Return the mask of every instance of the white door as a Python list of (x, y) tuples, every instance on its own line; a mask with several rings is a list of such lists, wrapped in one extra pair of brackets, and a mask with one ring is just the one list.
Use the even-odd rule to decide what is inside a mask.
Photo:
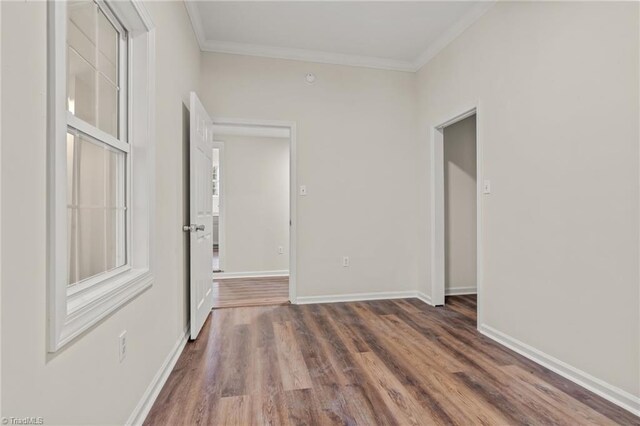
[(190, 225), (184, 228), (190, 232), (190, 335), (192, 340), (196, 339), (213, 306), (212, 234), (213, 226), (212, 191), (212, 176), (213, 130), (212, 122), (203, 106), (195, 93), (191, 91), (190, 96)]

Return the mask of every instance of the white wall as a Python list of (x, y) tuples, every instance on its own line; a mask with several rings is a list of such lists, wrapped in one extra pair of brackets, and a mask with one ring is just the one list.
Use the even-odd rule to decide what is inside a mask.
[[(293, 121), (297, 123), (297, 150), (298, 184), (307, 186), (308, 196), (298, 198), (297, 211), (297, 297), (340, 294), (415, 290), (427, 274), (420, 265), (424, 261), (415, 250), (417, 238), (427, 238), (417, 234), (421, 227), (417, 214), (415, 154), (417, 150), (415, 74), (351, 67), (222, 54), (204, 53), (201, 70), (201, 100), (211, 115), (216, 116)], [(309, 72), (316, 73), (317, 81), (312, 85), (306, 84), (304, 76)], [(351, 266), (345, 269), (341, 263), (342, 256), (351, 256)]]
[[(424, 165), (429, 162), (428, 137), (430, 127), (446, 120), (474, 104), (479, 104), (478, 123), (484, 177), (492, 180), (492, 194), (482, 198), (484, 273), (482, 287), (483, 323), (629, 393), (640, 397), (639, 212), (639, 7), (638, 3), (576, 2), (500, 2), (419, 72), (421, 134), (425, 135), (419, 157)], [(429, 174), (425, 167), (420, 175), (421, 213), (429, 224)], [(429, 283), (421, 288), (429, 292)]]
[(445, 225), (445, 293), (475, 292), (476, 286), (476, 264), (477, 260), (476, 251), (476, 232), (477, 228), (476, 201), (477, 188), (476, 183), (476, 122), (475, 115), (443, 128), (444, 140), (443, 146), (444, 168)]
[[(215, 138), (225, 142), (224, 155), (224, 223), (225, 229), (224, 272), (288, 271), (289, 255), (289, 140), (284, 138), (245, 136), (216, 136)], [(281, 246), (285, 253), (279, 254), (277, 249)]]
[[(155, 263), (156, 267), (154, 286), (56, 354), (48, 354), (45, 347), (46, 337), (45, 231), (46, 225), (45, 109), (46, 105), (46, 4), (42, 2), (2, 2), (2, 104), (3, 118), (1, 156), (2, 210), (2, 328), (1, 332), (2, 384), (2, 409), (5, 416), (43, 416), (47, 424), (122, 424), (129, 416), (187, 325), (186, 294), (183, 284), (182, 207), (182, 167), (178, 159), (182, 158), (183, 123), (182, 100), (189, 90), (197, 89), (200, 55), (183, 2), (146, 3), (157, 28), (156, 187)], [(128, 355), (123, 363), (118, 362), (118, 335), (124, 329), (128, 330)]]

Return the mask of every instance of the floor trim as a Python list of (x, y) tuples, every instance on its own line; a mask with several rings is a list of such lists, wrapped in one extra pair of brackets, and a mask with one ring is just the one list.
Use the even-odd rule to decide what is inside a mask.
[(175, 366), (188, 340), (190, 328), (188, 324), (184, 332), (177, 341), (144, 393), (142, 397), (125, 423), (127, 425), (142, 425), (153, 405), (161, 390)]
[(626, 410), (640, 417), (640, 398), (610, 384), (549, 355), (535, 348), (512, 337), (489, 326), (483, 324), (479, 328), (480, 333), (545, 367)]
[(289, 276), (289, 270), (274, 270), (272, 271), (260, 271), (238, 272), (230, 272), (214, 273), (214, 279), (237, 278), (243, 278), (266, 277), (285, 277)]
[(477, 294), (477, 289), (476, 285), (471, 287), (459, 287), (447, 289), (445, 289), (445, 296), (464, 295), (468, 295)]
[(413, 298), (417, 298), (426, 303), (431, 304), (430, 297), (423, 293), (412, 291), (398, 291), (396, 292), (381, 292), (367, 293), (345, 294), (336, 295), (314, 296), (309, 296), (297, 297), (295, 304), (305, 304), (326, 303), (347, 302), (378, 300), (390, 299)]
[(433, 304), (430, 296), (422, 292), (417, 292), (415, 297), (422, 301), (423, 302), (431, 306), (435, 306)]

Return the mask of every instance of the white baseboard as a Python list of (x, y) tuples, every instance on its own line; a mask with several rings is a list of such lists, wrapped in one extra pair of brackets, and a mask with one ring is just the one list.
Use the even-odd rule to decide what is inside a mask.
[(480, 325), (479, 330), (482, 334), (545, 367), (551, 370), (565, 378), (577, 384), (640, 417), (640, 398), (610, 384), (530, 346), (495, 329), (486, 325)]
[(348, 294), (334, 295), (297, 297), (295, 304), (331, 303), (376, 300), (405, 298), (415, 298), (417, 296), (415, 291), (400, 291), (396, 292), (386, 292), (366, 293)]
[(260, 271), (238, 272), (226, 272), (214, 273), (214, 282), (216, 279), (235, 278), (242, 278), (265, 277), (284, 277), (289, 276), (289, 270), (274, 270), (272, 271)]
[(477, 287), (473, 286), (474, 287), (459, 287), (447, 289), (445, 289), (445, 296), (464, 295), (477, 294)]
[(431, 306), (435, 306), (433, 304), (430, 296), (426, 294), (421, 292), (417, 292), (415, 297), (427, 304)]
[(147, 388), (139, 402), (134, 409), (125, 424), (128, 425), (142, 425), (161, 390), (168, 378), (180, 356), (188, 340), (190, 327), (188, 325), (183, 334), (178, 340)]

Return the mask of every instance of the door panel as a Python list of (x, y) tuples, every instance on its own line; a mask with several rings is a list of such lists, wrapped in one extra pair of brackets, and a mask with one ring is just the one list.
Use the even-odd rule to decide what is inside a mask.
[(196, 339), (213, 306), (212, 236), (213, 226), (212, 191), (212, 122), (203, 106), (195, 93), (191, 91), (190, 96), (190, 242), (190, 336), (192, 340)]

